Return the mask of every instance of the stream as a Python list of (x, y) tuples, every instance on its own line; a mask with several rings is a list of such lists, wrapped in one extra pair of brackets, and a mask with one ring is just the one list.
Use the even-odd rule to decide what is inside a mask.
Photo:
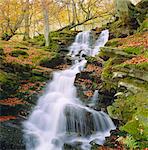
[[(79, 143), (80, 149), (85, 150), (90, 150), (92, 141), (98, 144), (102, 145), (105, 141), (105, 137), (110, 136), (110, 131), (116, 128), (114, 124), (110, 118), (105, 112), (93, 110), (93, 109), (88, 107), (83, 103), (80, 100), (77, 96), (77, 92), (74, 83), (77, 73), (79, 73), (84, 69), (87, 62), (84, 56), (94, 56), (99, 53), (99, 48), (104, 46), (108, 40), (109, 34), (109, 30), (103, 30), (100, 35), (93, 45), (91, 43), (92, 39), (91, 31), (87, 31), (78, 33), (73, 44), (69, 48), (69, 55), (73, 60), (73, 64), (70, 68), (63, 71), (58, 71), (53, 73), (53, 77), (52, 81), (48, 83), (47, 87), (43, 96), (40, 97), (33, 111), (29, 117), (28, 120), (23, 123), (24, 129), (24, 136), (26, 143), (26, 150), (60, 150), (64, 149), (64, 144), (68, 144), (73, 145)], [(96, 90), (92, 99), (92, 103), (94, 102), (98, 91)]]

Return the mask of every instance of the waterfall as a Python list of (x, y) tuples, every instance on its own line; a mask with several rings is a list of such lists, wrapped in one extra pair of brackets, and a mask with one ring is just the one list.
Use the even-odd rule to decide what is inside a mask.
[(79, 54), (82, 59), (82, 57), (83, 54), (89, 56), (94, 56), (99, 53), (100, 47), (102, 47), (107, 43), (109, 36), (109, 31), (107, 30), (103, 30), (98, 38), (95, 43), (93, 49), (92, 46), (93, 43), (92, 42), (93, 40), (91, 39), (96, 37), (92, 36), (91, 35), (91, 31), (87, 31), (78, 33), (74, 42), (69, 48), (70, 50), (69, 55), (73, 55), (71, 56), (74, 57)]
[[(52, 81), (48, 84), (44, 95), (40, 97), (36, 106), (33, 111), (28, 120), (23, 123), (24, 127), (24, 135), (26, 142), (26, 146), (27, 150), (60, 150), (64, 149), (64, 144), (71, 144), (80, 143), (82, 150), (90, 150), (91, 146), (90, 142), (94, 141), (95, 143), (99, 144), (103, 144), (105, 137), (110, 135), (110, 130), (116, 129), (112, 121), (107, 114), (102, 111), (97, 111), (90, 108), (86, 106), (77, 97), (76, 88), (74, 85), (74, 81), (77, 73), (84, 69), (87, 62), (84, 57), (80, 56), (82, 52), (86, 54), (90, 55), (89, 51), (91, 51), (89, 46), (90, 32), (83, 32), (78, 34), (75, 41), (70, 48), (70, 53), (74, 58), (77, 54), (82, 58), (78, 60), (67, 70), (54, 72)], [(101, 46), (104, 45), (105, 39), (103, 34), (97, 41)], [(97, 91), (94, 96), (96, 98)], [(101, 42), (102, 39), (103, 44)]]

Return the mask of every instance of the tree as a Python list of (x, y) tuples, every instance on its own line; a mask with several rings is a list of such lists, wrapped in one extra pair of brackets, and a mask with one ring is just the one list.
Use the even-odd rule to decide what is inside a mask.
[(45, 45), (48, 46), (49, 46), (49, 18), (48, 14), (49, 16), (48, 12), (48, 8), (47, 1), (43, 0), (41, 0), (43, 14), (44, 20), (44, 32), (45, 42), (46, 40)]
[(20, 28), (25, 16), (26, 10), (27, 12), (27, 7), (28, 7), (24, 1), (22, 0), (6, 0), (1, 3), (0, 9), (2, 16), (3, 20), (4, 20), (3, 24), (5, 27), (5, 29), (3, 31), (2, 39), (7, 40), (8, 40), (15, 35), (17, 30)]
[(30, 38), (29, 35), (29, 8), (30, 4), (29, 0), (26, 0), (25, 4), (26, 6), (26, 10), (24, 16), (25, 27), (24, 38), (23, 40), (28, 40)]
[(138, 12), (137, 8), (132, 3), (130, 0), (115, 0), (115, 3), (116, 13), (119, 18), (120, 22), (121, 20), (122, 25), (129, 25), (131, 21), (135, 21), (136, 19), (136, 15), (134, 15), (138, 13)]
[(95, 19), (103, 16), (106, 15), (110, 14), (110, 10), (105, 8), (108, 8), (106, 7), (101, 7), (104, 6), (105, 1), (101, 0), (61, 0), (60, 2), (65, 6), (68, 12), (68, 17), (69, 23), (65, 26), (62, 28), (58, 30), (62, 30), (67, 29), (69, 30), (81, 25), (82, 25)]

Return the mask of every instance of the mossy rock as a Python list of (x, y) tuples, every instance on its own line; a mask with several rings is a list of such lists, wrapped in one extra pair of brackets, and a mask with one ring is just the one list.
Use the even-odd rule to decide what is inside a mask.
[(29, 48), (23, 45), (18, 45), (14, 47), (15, 49), (28, 50), (29, 50)]
[(148, 31), (148, 19), (145, 19), (138, 29), (139, 33), (140, 32)]
[[(109, 114), (112, 118), (120, 120), (124, 123), (125, 123), (132, 119), (133, 113), (134, 115), (137, 111), (137, 109), (140, 109), (145, 107), (147, 99), (146, 92), (143, 94), (143, 92), (138, 93), (133, 95), (127, 96), (129, 97), (124, 96), (124, 95), (120, 97), (121, 98), (115, 100), (115, 101), (112, 105), (107, 108)], [(142, 97), (144, 99), (141, 99)], [(140, 97), (141, 95), (141, 98)]]
[(102, 47), (99, 55), (101, 58), (105, 56), (106, 57), (110, 57), (108, 58), (112, 57), (116, 57), (114, 56), (122, 58), (123, 60), (123, 58), (126, 59), (131, 58), (135, 56), (135, 54), (130, 54), (125, 51), (124, 50), (124, 49), (115, 48), (111, 47), (105, 47), (107, 46), (103, 47)]
[(58, 43), (54, 41), (50, 41), (49, 46), (48, 47), (44, 47), (43, 50), (53, 52), (58, 52), (60, 47), (59, 47)]
[(65, 63), (64, 57), (59, 55), (58, 53), (53, 53), (53, 56), (49, 58), (50, 57), (44, 57), (44, 58), (40, 60), (39, 65), (45, 67), (49, 68), (53, 68), (57, 66), (58, 65)]
[(4, 55), (4, 50), (1, 46), (0, 49), (0, 56)]
[(5, 61), (4, 66), (6, 68), (3, 68), (7, 71), (5, 72), (11, 72), (21, 74), (23, 74), (23, 72), (30, 72), (32, 69), (34, 67), (28, 64), (22, 64), (15, 62), (8, 63), (6, 62)]
[(10, 72), (16, 75), (19, 79), (23, 79), (24, 80), (29, 79), (31, 75), (31, 71), (33, 67), (34, 66), (32, 66), (28, 64), (21, 64), (16, 62), (12, 62), (10, 63), (4, 62), (3, 67), (4, 65), (4, 71), (8, 72), (9, 73)]
[(14, 50), (10, 52), (10, 55), (14, 57), (18, 57), (23, 55), (24, 56), (26, 57), (29, 56), (27, 52), (22, 50)]
[(142, 49), (144, 48), (141, 47), (128, 47), (123, 50), (123, 51), (129, 54), (138, 55), (140, 55), (142, 53)]
[(35, 76), (35, 75), (29, 78), (30, 83), (31, 82), (44, 82), (48, 80), (47, 78), (40, 76)]
[(120, 43), (118, 38), (114, 38), (116, 39), (109, 40), (106, 44), (107, 48), (108, 46), (113, 47), (117, 47), (122, 45), (124, 44)]
[(34, 38), (32, 39), (30, 39), (27, 41), (33, 45), (39, 45), (41, 48), (41, 46), (45, 46), (45, 41), (44, 36), (45, 35), (41, 34), (37, 36), (32, 37)]
[(117, 65), (112, 67), (113, 72), (117, 72), (119, 71), (127, 74), (127, 76), (135, 78), (148, 82), (148, 63), (146, 62), (142, 62), (144, 63), (134, 64), (123, 64)]
[(129, 121), (122, 127), (120, 129), (127, 132), (132, 135), (135, 139), (140, 140), (147, 140), (148, 138), (148, 124), (147, 119), (148, 109), (146, 109), (146, 108), (142, 110), (142, 107), (141, 110), (139, 110), (135, 113), (130, 121)]
[(0, 95), (0, 99), (6, 98), (10, 96), (10, 95), (15, 93), (19, 86), (19, 80), (17, 76), (13, 74), (9, 74), (5, 72), (1, 71), (0, 74), (0, 82), (1, 86), (0, 93), (1, 93)]

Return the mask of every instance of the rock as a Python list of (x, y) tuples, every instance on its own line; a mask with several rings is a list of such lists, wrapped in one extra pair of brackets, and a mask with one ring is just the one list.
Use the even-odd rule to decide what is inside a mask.
[(130, 67), (120, 67), (116, 70), (120, 70), (123, 74), (127, 74), (127, 76), (139, 79), (143, 80), (148, 82), (148, 71), (146, 71), (134, 68)]
[(118, 87), (122, 87), (120, 86), (127, 87), (125, 88), (133, 93), (136, 93), (140, 91), (142, 91), (142, 89), (133, 85), (133, 84), (128, 83), (124, 82), (119, 82), (118, 85)]
[(102, 47), (101, 50), (101, 52), (106, 53), (104, 54), (110, 57), (116, 56), (120, 56), (128, 58), (131, 58), (135, 56), (136, 55), (129, 54), (125, 52), (121, 49), (109, 47)]
[(113, 78), (112, 76), (113, 80), (115, 78), (122, 78), (127, 76), (127, 73), (121, 72), (113, 72)]

